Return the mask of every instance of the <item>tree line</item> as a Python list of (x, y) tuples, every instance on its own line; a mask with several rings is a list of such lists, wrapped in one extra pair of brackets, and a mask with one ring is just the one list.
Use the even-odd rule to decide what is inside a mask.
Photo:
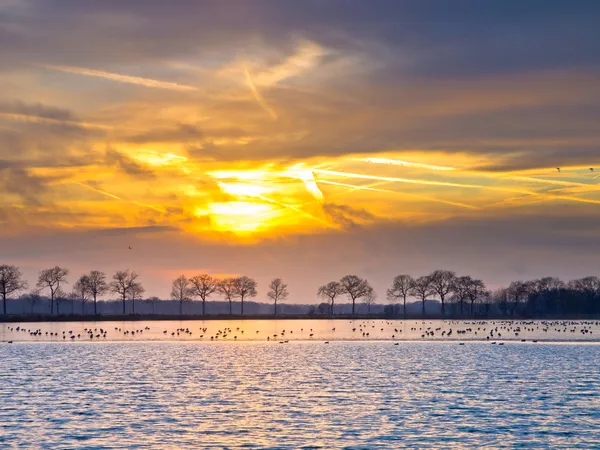
[[(509, 286), (492, 291), (488, 290), (484, 282), (469, 276), (459, 276), (451, 270), (435, 270), (431, 274), (415, 277), (403, 273), (395, 277), (386, 292), (389, 305), (384, 308), (384, 315), (394, 317), (407, 316), (408, 298), (420, 304), (420, 315), (433, 314), (425, 310), (428, 302), (436, 305), (442, 317), (467, 315), (483, 317), (491, 315), (514, 316), (600, 314), (600, 278), (593, 276), (572, 280), (566, 283), (556, 277), (548, 277), (532, 280), (511, 282)], [(145, 290), (136, 272), (129, 270), (117, 270), (110, 279), (104, 272), (94, 270), (77, 278), (70, 293), (64, 290), (70, 273), (68, 269), (57, 266), (40, 271), (34, 288), (27, 295), (22, 295), (29, 287), (19, 268), (12, 265), (0, 265), (0, 296), (2, 300), (2, 313), (7, 316), (7, 301), (18, 297), (27, 299), (33, 312), (35, 303), (44, 293), (49, 301), (49, 314), (58, 314), (60, 303), (70, 299), (72, 304), (80, 302), (83, 315), (86, 303), (93, 303), (94, 316), (98, 314), (98, 300), (109, 294), (113, 294), (121, 304), (122, 314), (136, 313), (136, 301), (142, 300)], [(229, 313), (233, 315), (233, 303), (239, 301), (241, 314), (244, 315), (244, 302), (256, 297), (258, 293), (258, 283), (248, 276), (218, 278), (208, 274), (200, 274), (189, 277), (182, 275), (173, 280), (170, 299), (179, 303), (179, 313), (183, 314), (183, 306), (186, 302), (201, 301), (203, 315), (207, 314), (206, 306), (211, 297), (218, 294), (229, 306)], [(342, 295), (350, 302), (352, 316), (356, 313), (356, 302), (364, 303), (368, 315), (378, 299), (375, 291), (367, 280), (356, 275), (346, 275), (338, 281), (332, 281), (317, 288), (317, 296), (325, 301), (319, 307), (310, 309), (308, 314), (334, 315), (336, 302)], [(267, 296), (273, 303), (273, 315), (278, 315), (278, 303), (286, 300), (289, 294), (288, 287), (281, 278), (275, 278), (269, 283)], [(159, 298), (151, 297), (152, 308)], [(132, 308), (127, 311), (128, 302)]]

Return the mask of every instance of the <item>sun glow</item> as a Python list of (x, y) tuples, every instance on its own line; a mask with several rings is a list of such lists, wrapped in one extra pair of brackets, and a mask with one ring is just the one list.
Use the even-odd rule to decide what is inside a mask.
[(282, 215), (282, 211), (275, 206), (267, 203), (262, 203), (242, 201), (230, 201), (232, 202), (212, 203), (206, 208), (200, 208), (196, 210), (196, 216), (208, 216), (215, 230), (221, 232), (231, 232), (237, 234), (242, 234), (254, 232), (263, 231), (271, 226), (273, 221)]

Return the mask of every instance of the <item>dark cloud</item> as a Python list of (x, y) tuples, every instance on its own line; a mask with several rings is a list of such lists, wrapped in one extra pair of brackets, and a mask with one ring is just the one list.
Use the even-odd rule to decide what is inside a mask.
[(323, 206), (323, 210), (328, 217), (336, 224), (341, 226), (346, 229), (359, 227), (366, 222), (367, 223), (374, 221), (375, 217), (367, 211), (361, 208), (356, 208), (348, 205), (329, 203), (325, 203)]
[(87, 233), (103, 236), (129, 235), (133, 236), (145, 234), (162, 233), (166, 232), (177, 231), (178, 229), (174, 227), (170, 226), (164, 226), (155, 225), (151, 226), (126, 227), (114, 228), (110, 228), (96, 229), (88, 230)]
[(32, 175), (28, 170), (17, 168), (0, 168), (0, 192), (18, 195), (23, 202), (27, 205), (32, 205), (36, 206), (42, 204), (42, 197), (47, 191), (47, 179)]
[(153, 171), (142, 165), (126, 155), (118, 151), (111, 148), (107, 148), (104, 161), (107, 165), (118, 168), (120, 170), (129, 175), (137, 177), (154, 177), (155, 175)]
[(127, 141), (135, 143), (170, 142), (168, 143), (177, 142), (185, 143), (187, 142), (202, 139), (203, 135), (202, 131), (196, 126), (188, 124), (180, 124), (172, 128), (155, 129), (126, 138)]

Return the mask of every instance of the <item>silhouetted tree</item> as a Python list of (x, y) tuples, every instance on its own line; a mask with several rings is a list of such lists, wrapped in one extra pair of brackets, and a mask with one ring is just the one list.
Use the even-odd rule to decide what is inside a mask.
[(464, 302), (467, 300), (470, 287), (473, 280), (470, 276), (463, 276), (455, 278), (453, 285), (453, 300), (458, 301), (460, 305), (460, 312), (462, 316), (464, 313)]
[(88, 275), (82, 275), (76, 282), (73, 287), (74, 300), (75, 299), (81, 300), (81, 313), (85, 315), (85, 302), (91, 297), (90, 286), (90, 281)]
[(367, 280), (361, 278), (355, 275), (348, 275), (343, 277), (340, 281), (343, 291), (350, 298), (352, 302), (352, 314), (355, 315), (355, 304), (356, 300), (361, 298), (365, 296), (368, 292), (370, 287)]
[(318, 305), (315, 312), (320, 315), (326, 315), (329, 309), (329, 304), (323, 302)]
[(137, 300), (141, 300), (145, 291), (144, 287), (139, 283), (134, 283), (129, 290), (128, 294), (129, 298), (132, 302), (132, 313), (135, 314), (135, 301)]
[(127, 270), (122, 271), (117, 271), (113, 276), (113, 280), (109, 286), (110, 292), (119, 295), (122, 301), (122, 306), (123, 314), (126, 314), (126, 301), (131, 295), (132, 290), (137, 290), (141, 284), (137, 281), (139, 276), (136, 272)]
[(507, 290), (507, 294), (512, 300), (510, 313), (513, 315), (518, 312), (519, 305), (525, 301), (526, 301), (531, 291), (532, 286), (529, 282), (521, 281), (512, 281)]
[(491, 295), (491, 301), (496, 304), (498, 308), (504, 315), (508, 315), (510, 311), (509, 298), (508, 288), (501, 288), (494, 291)]
[(489, 294), (483, 281), (476, 279), (471, 279), (468, 285), (467, 293), (467, 297), (470, 302), (470, 311), (472, 316), (474, 313), (474, 304), (477, 300), (480, 302), (489, 298)]
[(332, 281), (325, 285), (319, 287), (317, 292), (318, 296), (329, 301), (330, 308), (330, 315), (333, 315), (334, 302), (336, 297), (344, 293), (344, 289), (340, 282)]
[(86, 283), (88, 291), (93, 301), (94, 305), (94, 315), (98, 315), (97, 308), (97, 299), (102, 296), (106, 294), (109, 290), (109, 286), (106, 280), (106, 274), (103, 272), (94, 270), (85, 276), (87, 276)]
[(184, 314), (183, 313), (183, 302), (191, 300), (192, 292), (190, 288), (190, 281), (184, 274), (175, 279), (172, 283), (171, 298), (179, 302), (180, 315)]
[(245, 314), (244, 313), (244, 299), (256, 297), (257, 293), (257, 285), (256, 281), (246, 276), (242, 276), (234, 279), (234, 291), (236, 296), (240, 298), (241, 306), (241, 315)]
[(218, 280), (212, 276), (207, 274), (202, 274), (190, 278), (191, 291), (193, 296), (200, 297), (202, 301), (202, 314), (205, 315), (206, 311), (205, 307), (207, 298), (213, 293), (218, 290)]
[(219, 281), (217, 288), (219, 293), (229, 302), (230, 315), (233, 315), (232, 308), (232, 304), (233, 300), (236, 296), (235, 278), (226, 278)]
[(2, 296), (3, 304), (3, 315), (7, 315), (7, 300), (13, 295), (28, 288), (28, 283), (22, 279), (22, 275), (18, 267), (10, 265), (0, 265), (0, 295)]
[(377, 296), (374, 290), (371, 286), (368, 286), (368, 288), (363, 298), (364, 303), (367, 305), (367, 314), (370, 315), (371, 313), (371, 306), (376, 303)]
[(600, 306), (595, 306), (595, 300), (600, 297), (600, 278), (593, 276), (589, 276), (583, 278), (572, 280), (568, 283), (569, 288), (573, 290), (576, 293), (580, 294), (584, 299), (584, 304), (582, 309), (587, 313), (599, 312)]
[(441, 302), (441, 313), (443, 317), (445, 314), (445, 300), (448, 295), (451, 294), (455, 279), (456, 275), (453, 271), (443, 270), (436, 270), (431, 273), (429, 277), (431, 282), (431, 287), (438, 296)]
[(413, 281), (410, 291), (411, 295), (418, 299), (422, 301), (422, 314), (425, 315), (425, 302), (427, 298), (435, 292), (432, 287), (431, 280), (429, 276), (422, 276)]
[(410, 294), (410, 290), (415, 280), (409, 275), (402, 274), (404, 275), (399, 275), (394, 278), (391, 288), (387, 290), (387, 298), (393, 302), (398, 302), (401, 298), (403, 302), (403, 315), (406, 316), (406, 299)]
[[(66, 284), (69, 271), (68, 269), (55, 266), (55, 267), (41, 271), (38, 277), (37, 285), (36, 286), (41, 289), (49, 288), (50, 292), (50, 297), (51, 301), (50, 308), (50, 314), (53, 314), (54, 310), (54, 302), (62, 284)], [(58, 312), (58, 304), (57, 306), (57, 314)]]
[(282, 278), (277, 278), (272, 280), (269, 286), (269, 291), (267, 295), (270, 299), (274, 301), (274, 315), (277, 316), (277, 302), (280, 300), (284, 300), (288, 297), (289, 293), (287, 289), (287, 284), (283, 283)]

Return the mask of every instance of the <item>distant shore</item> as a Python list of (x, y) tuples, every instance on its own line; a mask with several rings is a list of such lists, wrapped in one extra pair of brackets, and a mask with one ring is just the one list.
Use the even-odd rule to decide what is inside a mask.
[(55, 322), (88, 322), (93, 321), (98, 322), (121, 321), (188, 321), (243, 320), (396, 320), (409, 320), (413, 321), (428, 320), (458, 320), (467, 321), (514, 320), (518, 321), (539, 320), (588, 320), (593, 321), (600, 320), (600, 315), (539, 316), (470, 316), (466, 315), (460, 316), (418, 315), (396, 316), (392, 317), (383, 315), (336, 315), (332, 316), (322, 315), (308, 315), (304, 314), (296, 315), (231, 315), (227, 314), (213, 315), (178, 315), (166, 314), (94, 315), (69, 315), (12, 315), (0, 316), (0, 323)]

